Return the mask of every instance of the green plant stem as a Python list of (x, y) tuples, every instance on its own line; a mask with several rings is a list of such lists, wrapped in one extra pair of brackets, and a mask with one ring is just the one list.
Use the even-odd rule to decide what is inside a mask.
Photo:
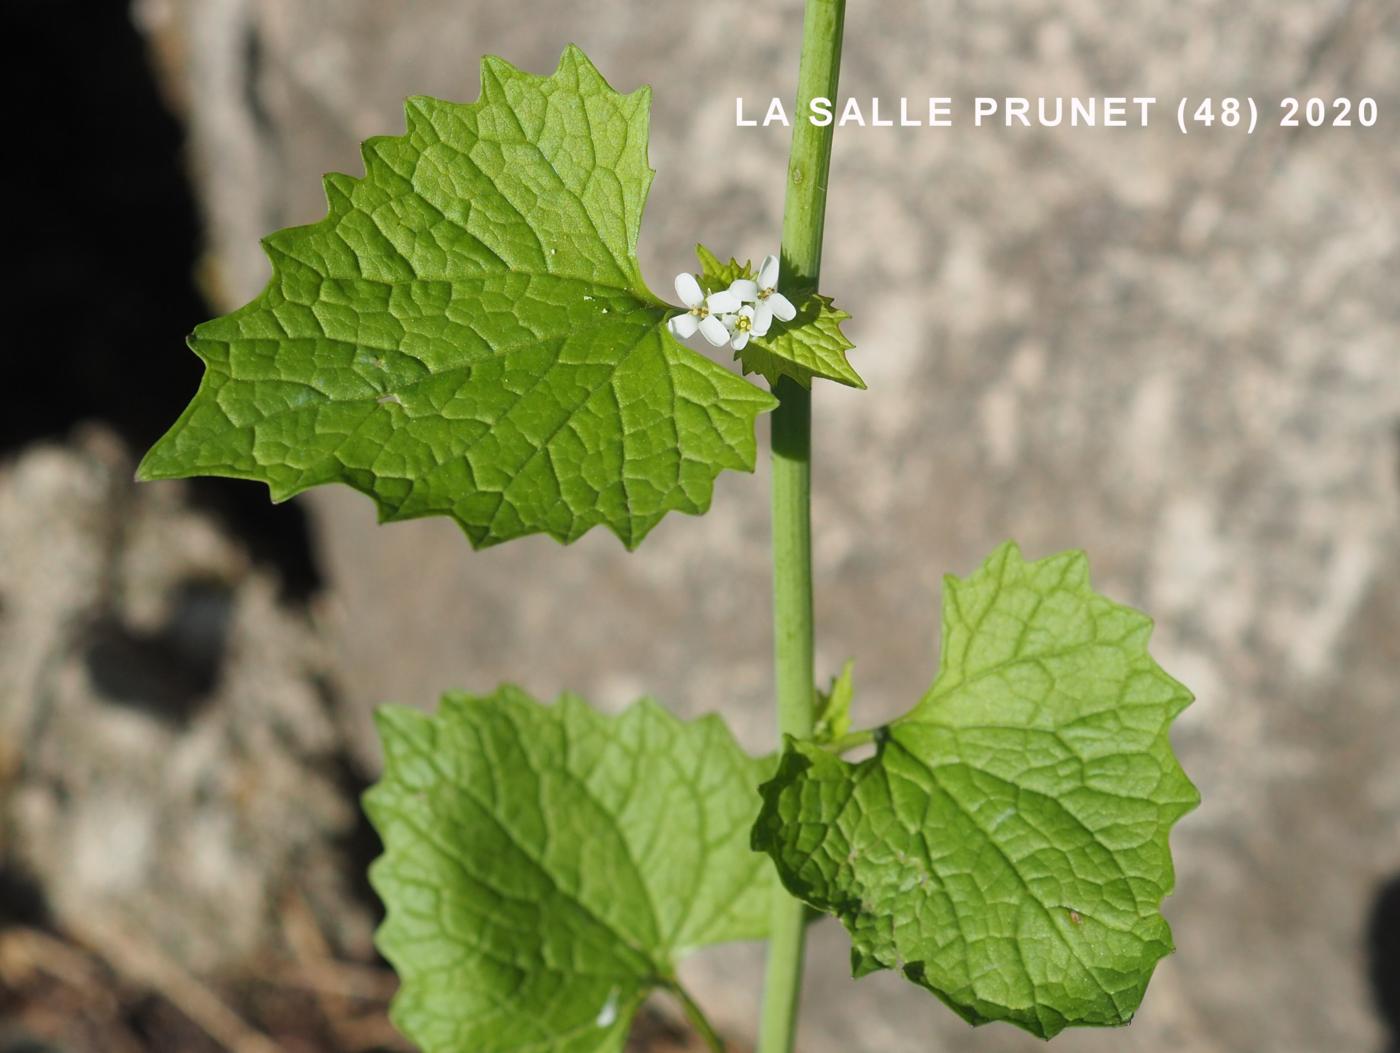
[(725, 1053), (725, 1043), (698, 1005), (679, 982), (669, 981), (666, 985), (680, 1002), (686, 1017), (713, 1053)]
[[(781, 402), (772, 415), (772, 548), (773, 554), (775, 662), (779, 730), (782, 734), (804, 739), (813, 733), (815, 689), (810, 510), (811, 448), (811, 391), (784, 377), (774, 390)], [(781, 290), (793, 300), (815, 291), (819, 279), (833, 125), (818, 128), (805, 119), (811, 98), (836, 98), (845, 0), (806, 0), (795, 119), (789, 163), (782, 236)], [(759, 1047), (760, 1053), (790, 1053), (794, 1047), (805, 943), (806, 906), (797, 900), (781, 896), (772, 916)]]

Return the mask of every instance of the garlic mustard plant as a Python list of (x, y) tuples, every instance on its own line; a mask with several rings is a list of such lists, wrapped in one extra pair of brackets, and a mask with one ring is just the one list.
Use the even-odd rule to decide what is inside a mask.
[[(684, 722), (648, 698), (611, 717), (571, 693), (545, 705), (513, 686), (443, 695), (434, 714), (388, 706), (378, 716), (386, 767), (363, 802), (385, 848), (369, 875), (387, 910), (376, 940), (402, 982), (391, 1012), (396, 1026), (425, 1053), (621, 1053), (636, 1011), (654, 991), (670, 993), (712, 1051), (725, 1043), (676, 973), (679, 960), (700, 947), (742, 939), (768, 943), (759, 1053), (793, 1049), (808, 922), (815, 911), (837, 917), (849, 932), (854, 974), (892, 968), (973, 1024), (1000, 1020), (1047, 1038), (1070, 1026), (1127, 1024), (1172, 939), (1160, 905), (1174, 885), (1169, 830), (1198, 798), (1170, 748), (1168, 726), (1192, 698), (1148, 653), (1149, 619), (1095, 592), (1080, 552), (1029, 560), (1008, 542), (963, 577), (945, 579), (939, 668), (927, 691), (896, 721), (860, 728), (850, 663), (824, 692), (815, 682), (811, 544), (811, 387), (818, 379), (863, 389), (835, 302), (818, 291), (832, 127), (794, 123), (780, 251), (754, 269), (698, 246), (699, 272), (677, 277), (678, 311), (647, 289), (635, 253), (647, 190), (650, 89), (616, 92), (577, 47), (546, 77), (485, 58), (480, 97), (467, 105), (418, 96), (406, 103), (406, 133), (365, 142), (363, 177), (326, 176), (327, 218), (265, 239), (274, 275), (252, 303), (197, 327), (189, 341), (206, 370), (191, 404), (140, 464), (143, 480), (216, 474), (263, 481), (276, 501), (323, 483), (342, 482), (371, 497), (384, 521), (447, 515), (477, 548), (541, 532), (567, 543), (600, 525), (634, 548), (668, 512), (704, 513), (719, 472), (755, 468), (757, 417), (770, 413), (776, 753), (749, 757), (716, 715)], [(844, 0), (806, 0), (794, 112), (837, 94)], [(695, 334), (736, 354), (737, 372), (678, 342)]]

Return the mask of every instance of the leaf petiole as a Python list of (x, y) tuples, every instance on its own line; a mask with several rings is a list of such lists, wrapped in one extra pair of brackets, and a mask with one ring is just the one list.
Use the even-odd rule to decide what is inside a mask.
[(664, 986), (679, 1001), (688, 1020), (713, 1053), (725, 1053), (726, 1048), (723, 1040), (699, 1006), (677, 980), (672, 978), (665, 981)]
[(859, 730), (845, 734), (829, 742), (822, 744), (822, 748), (834, 754), (841, 755), (852, 751), (861, 747), (878, 741), (883, 728)]

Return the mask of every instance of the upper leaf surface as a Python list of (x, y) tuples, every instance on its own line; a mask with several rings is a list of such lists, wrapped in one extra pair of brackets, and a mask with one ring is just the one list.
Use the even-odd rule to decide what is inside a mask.
[[(854, 347), (841, 330), (841, 322), (850, 318), (850, 314), (835, 307), (830, 298), (817, 294), (795, 299), (796, 317), (788, 322), (775, 321), (766, 336), (751, 338), (743, 349), (735, 354), (745, 373), (759, 373), (774, 387), (784, 375), (809, 388), (815, 376), (863, 389), (867, 386), (845, 357)], [(739, 263), (733, 257), (725, 264), (703, 245), (697, 245), (697, 255), (701, 263), (700, 284), (706, 293), (726, 288), (735, 279), (756, 277), (751, 262)]]
[(1084, 555), (1074, 552), (1026, 563), (1014, 545), (1005, 545), (967, 580), (945, 579), (941, 670), (931, 690), (912, 712), (881, 733), (876, 756), (852, 765), (813, 744), (791, 743), (764, 795), (753, 843), (771, 854), (788, 889), (815, 906), (840, 916), (852, 936), (855, 973), (897, 967), (973, 1023), (1004, 1019), (1046, 1038), (1071, 1025), (1114, 1025), (1131, 1020), (1155, 965), (1173, 946), (1159, 905), (1174, 883), (1168, 840), (1170, 826), (1199, 800), (1171, 751), (1167, 727), (1192, 697), (1148, 656), (1149, 619), (1091, 591)]
[(650, 989), (673, 978), (675, 957), (705, 944), (764, 937), (774, 895), (783, 895), (768, 859), (750, 849), (747, 834), (758, 805), (756, 789), (774, 763), (746, 756), (717, 717), (683, 724), (654, 703), (641, 701), (616, 718), (603, 716), (572, 695), (543, 707), (515, 688), (506, 687), (487, 697), (448, 695), (434, 718), (401, 707), (382, 710), (378, 719), (387, 761), (383, 779), (366, 795), (365, 806), (386, 847), (370, 875), (389, 912), (376, 940), (403, 985), (391, 1011), (396, 1025), (427, 1053), (606, 1053), (622, 1049), (632, 1016)]
[(274, 274), (263, 294), (243, 308), (197, 327), (189, 343), (208, 368), (194, 401), (143, 461), (140, 476), (149, 479), (208, 474), (263, 480), (278, 501), (320, 483), (344, 482), (372, 496), (385, 520), (449, 514), (478, 547), (539, 531), (567, 542), (604, 523), (631, 547), (668, 511), (704, 512), (718, 471), (754, 466), (754, 418), (774, 404), (770, 396), (674, 340), (663, 324), (669, 308), (646, 289), (634, 253), (651, 174), (647, 159), (649, 89), (617, 94), (578, 49), (570, 47), (551, 77), (533, 76), (492, 57), (483, 61), (481, 98), (469, 106), (419, 96), (406, 104), (406, 135), (371, 139), (363, 147), (365, 178), (325, 177), (329, 215), (314, 225), (281, 231), (264, 240)]

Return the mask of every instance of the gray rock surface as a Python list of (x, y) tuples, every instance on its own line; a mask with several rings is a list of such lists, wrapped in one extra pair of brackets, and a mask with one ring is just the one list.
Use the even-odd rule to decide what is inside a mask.
[(111, 434), (91, 430), (70, 446), (36, 445), (0, 469), (0, 670), (0, 866), (32, 878), (59, 928), (124, 967), (158, 957), (198, 976), (246, 975), (250, 962), (281, 945), (281, 902), (295, 892), (311, 902), (340, 948), (363, 955), (368, 947), (370, 916), (335, 844), (356, 827), (356, 803), (343, 793), (341, 741), (326, 686), (332, 682), (325, 646), (306, 615), (280, 603), (276, 581), (253, 566), (240, 542), (186, 502), (184, 487), (136, 488), (133, 461)]
[[(1156, 616), (1155, 654), (1199, 694), (1174, 737), (1206, 804), (1178, 828), (1179, 893), (1167, 903), (1180, 951), (1161, 967), (1138, 1020), (1127, 1032), (1065, 1035), (1061, 1050), (1368, 1050), (1382, 1041), (1365, 982), (1362, 926), (1379, 882), (1400, 868), (1400, 785), (1395, 674), (1400, 655), (1400, 304), (1394, 280), (1400, 258), (1400, 25), (1386, 0), (1157, 5), (927, 2), (850, 6), (842, 88), (855, 96), (1157, 95), (1165, 104), (1149, 129), (843, 129), (836, 137), (824, 289), (856, 315), (848, 327), (869, 393), (823, 388), (816, 399), (816, 559), (821, 671), (857, 658), (858, 719), (872, 723), (907, 708), (933, 674), (939, 575), (966, 572), (1007, 535), (1035, 556), (1074, 545), (1088, 550), (1099, 588)], [(477, 57), (492, 52), (544, 73), (574, 40), (618, 87), (655, 86), (651, 159), (657, 170), (640, 251), (652, 287), (665, 290), (698, 238), (719, 251), (760, 257), (778, 241), (786, 145), (784, 131), (733, 127), (734, 100), (791, 96), (801, 4), (719, 0), (698, 8), (611, 0), (385, 4), (364, 0), (143, 0), (136, 7), (191, 124), (191, 163), (209, 219), (209, 284), (229, 307), (255, 293), (268, 275), (257, 237), (322, 215), (321, 171), (359, 172), (358, 140), (401, 128), (404, 95), (475, 98)], [(444, 521), (375, 528), (370, 503), (343, 489), (308, 494), (332, 585), (334, 635), (362, 757), (374, 763), (369, 708), (387, 698), (429, 705), (442, 688), (513, 680), (546, 697), (568, 686), (611, 708), (647, 691), (687, 713), (721, 709), (752, 748), (771, 746), (765, 472), (721, 479), (710, 516), (669, 518), (634, 555), (598, 532), (567, 550), (535, 538), (478, 554)], [(844, 934), (828, 925), (815, 933), (802, 1049), (825, 1051), (1030, 1050), (1039, 1044), (1004, 1027), (970, 1032), (939, 1004), (890, 975), (849, 981)], [(739, 1033), (750, 1027), (759, 963), (741, 948), (696, 967), (695, 981)], [(1374, 97), (1382, 118), (1375, 129), (1274, 128), (1277, 100), (1290, 95)], [(1252, 95), (1264, 109), (1260, 130), (1174, 129), (1176, 97)]]

